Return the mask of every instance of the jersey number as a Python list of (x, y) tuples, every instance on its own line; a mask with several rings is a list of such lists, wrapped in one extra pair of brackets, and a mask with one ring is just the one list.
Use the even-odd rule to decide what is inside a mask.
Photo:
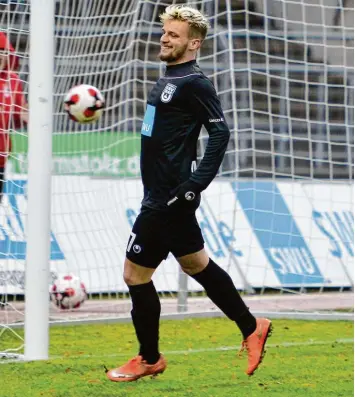
[(132, 232), (131, 231), (127, 247), (127, 252), (129, 252), (132, 247), (133, 244), (136, 237), (136, 234)]

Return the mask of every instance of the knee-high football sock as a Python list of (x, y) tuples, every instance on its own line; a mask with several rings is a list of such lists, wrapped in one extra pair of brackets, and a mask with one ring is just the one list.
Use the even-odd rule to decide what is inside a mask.
[(159, 323), (161, 308), (159, 297), (152, 281), (148, 283), (139, 285), (129, 286), (129, 290), (132, 302), (132, 307), (131, 314), (137, 337), (140, 345), (140, 349), (139, 353), (148, 364), (153, 364), (157, 362), (160, 356), (158, 344), (159, 338)]
[(224, 313), (227, 317), (236, 322), (242, 333), (245, 340), (256, 328), (256, 320), (247, 307), (236, 289), (230, 276), (211, 259), (205, 269), (201, 272), (191, 276), (203, 286), (208, 296)]

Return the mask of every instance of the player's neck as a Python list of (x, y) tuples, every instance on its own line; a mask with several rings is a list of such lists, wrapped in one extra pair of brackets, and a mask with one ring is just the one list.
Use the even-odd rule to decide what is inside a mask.
[(189, 60), (184, 60), (183, 62), (173, 63), (167, 63), (167, 70), (169, 70), (185, 66), (185, 65), (189, 65), (194, 64), (196, 63), (196, 59), (191, 59)]
[(171, 66), (182, 64), (193, 61), (196, 61), (196, 53), (188, 53), (190, 52), (186, 53), (183, 56), (176, 60), (171, 62), (167, 62), (166, 64), (168, 67)]

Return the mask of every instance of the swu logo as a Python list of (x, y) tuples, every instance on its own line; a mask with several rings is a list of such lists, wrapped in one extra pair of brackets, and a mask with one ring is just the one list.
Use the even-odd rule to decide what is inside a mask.
[(150, 137), (152, 136), (154, 124), (155, 114), (155, 108), (153, 105), (147, 104), (146, 110), (141, 130), (141, 134)]
[(246, 217), (253, 229), (256, 237), (275, 273), (282, 285), (290, 285), (323, 284), (325, 281), (315, 260), (293, 216), (276, 183), (267, 181), (253, 182), (233, 182), (232, 186)]
[(143, 122), (142, 127), (142, 132), (144, 132), (148, 133), (151, 129), (151, 125), (147, 124)]
[[(4, 193), (2, 205), (0, 207), (0, 259), (15, 259), (24, 260), (26, 257), (26, 241), (24, 229), (24, 220), (27, 210), (27, 199), (25, 190), (26, 188), (27, 181), (23, 180), (8, 180), (4, 186)], [(50, 260), (58, 260), (65, 259), (62, 251), (57, 241), (53, 232), (51, 232)]]

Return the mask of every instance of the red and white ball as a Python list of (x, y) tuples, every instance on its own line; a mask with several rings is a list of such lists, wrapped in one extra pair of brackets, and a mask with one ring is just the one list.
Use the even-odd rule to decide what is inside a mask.
[(84, 283), (80, 279), (80, 278), (73, 274), (60, 274), (51, 287), (50, 292), (52, 302), (61, 309), (67, 310), (68, 309), (76, 309), (80, 307), (84, 302), (87, 298), (86, 289)]
[(104, 106), (104, 99), (100, 91), (95, 87), (90, 85), (84, 84), (83, 84), (72, 87), (66, 95), (64, 101), (64, 108), (67, 113), (72, 120), (81, 123), (91, 123), (98, 120), (102, 114)]

